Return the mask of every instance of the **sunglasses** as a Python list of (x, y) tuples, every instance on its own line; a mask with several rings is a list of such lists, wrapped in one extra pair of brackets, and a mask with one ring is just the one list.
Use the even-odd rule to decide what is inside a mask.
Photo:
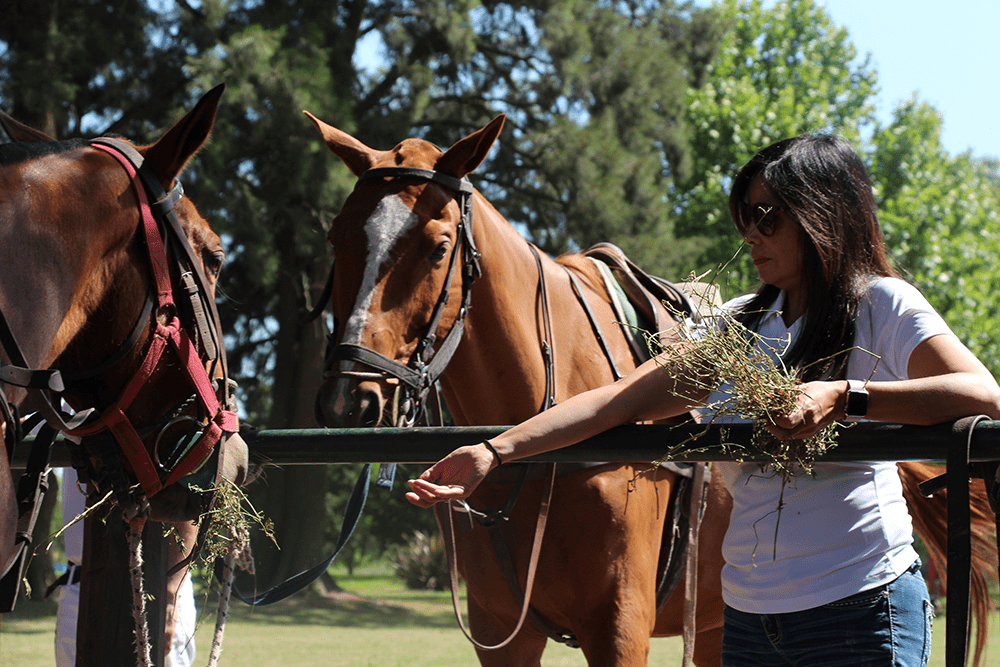
[(767, 237), (771, 236), (774, 232), (780, 219), (778, 213), (782, 211), (787, 211), (787, 208), (779, 204), (753, 204), (746, 212), (741, 221), (746, 220), (749, 222), (749, 226), (738, 225), (738, 230), (745, 239), (751, 232), (755, 230), (762, 236)]

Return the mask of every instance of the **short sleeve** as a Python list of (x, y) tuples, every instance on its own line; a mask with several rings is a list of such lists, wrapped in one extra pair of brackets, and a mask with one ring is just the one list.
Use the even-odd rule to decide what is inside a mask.
[(899, 380), (908, 378), (907, 368), (910, 356), (915, 348), (923, 341), (937, 335), (954, 335), (950, 328), (918, 289), (902, 280), (894, 278), (881, 278), (874, 282), (859, 307), (855, 344), (858, 349), (852, 352), (848, 373), (852, 379)]

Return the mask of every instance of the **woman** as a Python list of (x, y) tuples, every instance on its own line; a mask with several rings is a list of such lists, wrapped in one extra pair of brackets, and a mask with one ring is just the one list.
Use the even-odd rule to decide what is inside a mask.
[[(764, 354), (777, 356), (801, 378), (795, 408), (765, 427), (777, 440), (807, 439), (834, 422), (863, 419), (928, 426), (977, 413), (1000, 419), (1000, 388), (991, 374), (959, 340), (917, 290), (895, 276), (887, 258), (865, 165), (846, 142), (829, 136), (808, 135), (779, 142), (759, 152), (735, 177), (729, 209), (763, 282), (758, 292), (725, 304), (734, 319), (756, 333), (753, 344)], [(911, 524), (894, 462), (816, 463), (812, 475), (779, 476), (757, 464), (716, 464), (735, 502), (724, 544), (723, 594), (726, 603), (723, 660), (725, 666), (759, 665), (925, 665), (928, 658), (932, 609), (912, 543)], [(410, 482), (409, 501), (421, 506), (467, 497), (493, 467), (509, 461), (566, 446), (623, 423), (668, 418), (698, 407), (708, 412), (725, 399), (725, 386), (709, 392), (701, 381), (663, 372), (665, 361), (684, 350), (675, 348), (648, 362), (618, 382), (576, 396), (484, 443), (460, 448)]]

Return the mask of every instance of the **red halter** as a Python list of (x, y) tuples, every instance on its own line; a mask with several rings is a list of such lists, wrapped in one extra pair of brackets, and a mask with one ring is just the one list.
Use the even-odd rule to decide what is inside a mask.
[[(190, 473), (209, 455), (225, 433), (236, 433), (239, 429), (238, 417), (234, 412), (221, 405), (205, 367), (191, 338), (176, 314), (165, 246), (142, 183), (138, 178), (136, 167), (120, 152), (109, 146), (95, 143), (93, 147), (107, 152), (118, 160), (128, 173), (139, 202), (149, 256), (156, 285), (159, 312), (173, 312), (170, 322), (164, 326), (154, 317), (156, 329), (145, 359), (117, 401), (102, 412), (94, 421), (66, 433), (80, 437), (94, 435), (107, 429), (115, 438), (148, 498)], [(150, 454), (145, 447), (125, 412), (154, 371), (167, 344), (172, 345), (196, 390), (197, 397), (209, 417), (200, 436), (162, 480)]]

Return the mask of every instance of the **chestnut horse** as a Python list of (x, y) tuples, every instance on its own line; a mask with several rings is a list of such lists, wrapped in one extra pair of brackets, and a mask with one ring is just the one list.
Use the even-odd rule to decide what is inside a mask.
[[(407, 138), (390, 151), (377, 151), (307, 113), (330, 149), (360, 179), (328, 232), (337, 257), (331, 274), (332, 310), (337, 325), (316, 407), (318, 421), (333, 427), (369, 427), (385, 423), (388, 399), (403, 387), (412, 409), (437, 376), (456, 425), (505, 425), (521, 422), (551, 403), (617, 379), (606, 356), (624, 373), (642, 361), (628, 344), (598, 269), (577, 253), (553, 261), (534, 250), (465, 178), (482, 163), (503, 126), (502, 115), (444, 152), (425, 140)], [(524, 624), (512, 641), (494, 651), (476, 647), (482, 665), (538, 665), (548, 637), (576, 637), (589, 665), (646, 665), (650, 637), (683, 633), (686, 583), (683, 579), (658, 613), (656, 591), (661, 550), (671, 539), (672, 492), (680, 476), (667, 470), (651, 473), (648, 461), (578, 469), (556, 477), (530, 605), (541, 621)], [(505, 579), (510, 577), (487, 528), (457, 513), (454, 532), (461, 573), (467, 584), (470, 626), (476, 643), (494, 647), (516, 628), (522, 606)], [(716, 475), (710, 477), (698, 547), (694, 661), (699, 666), (719, 665), (722, 633), (721, 544), (732, 501)], [(468, 501), (473, 509), (505, 508), (504, 535), (520, 590), (526, 588), (525, 576), (545, 482), (529, 475), (511, 509), (513, 465), (494, 470)], [(937, 501), (924, 501), (916, 526), (943, 526), (943, 514), (927, 514)], [(606, 353), (597, 339), (585, 302), (598, 322)], [(918, 465), (906, 471), (918, 481), (930, 475)], [(444, 529), (449, 511), (443, 503), (435, 508)], [(940, 557), (942, 531), (931, 554)]]
[[(243, 483), (249, 454), (239, 434), (213, 293), (223, 257), (221, 241), (185, 196), (176, 179), (188, 161), (209, 137), (223, 86), (211, 91), (154, 144), (140, 147), (120, 139), (53, 141), (48, 136), (3, 115), (2, 124), (15, 143), (0, 145), (0, 309), (8, 329), (1, 333), (4, 379), (2, 400), (10, 406), (3, 428), (10, 449), (21, 426), (17, 413), (38, 410), (51, 427), (81, 438), (81, 446), (71, 448), (80, 476), (101, 494), (112, 492), (126, 519), (166, 521), (179, 524), (186, 533), (211, 500), (211, 487), (224, 480)], [(0, 575), (10, 572), (31, 538), (17, 533), (18, 509), (7, 456), (0, 456)], [(72, 418), (57, 407), (63, 400), (77, 412)]]

